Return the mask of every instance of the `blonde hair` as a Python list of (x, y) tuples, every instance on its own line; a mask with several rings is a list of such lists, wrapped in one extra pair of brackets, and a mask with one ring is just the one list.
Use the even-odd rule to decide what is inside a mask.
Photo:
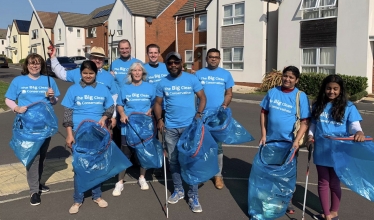
[(127, 75), (126, 80), (126, 84), (131, 84), (132, 82), (132, 77), (131, 75), (132, 71), (137, 67), (135, 66), (140, 66), (142, 70), (142, 81), (146, 81), (147, 79), (147, 74), (146, 70), (143, 65), (139, 62), (136, 62), (132, 64), (129, 69)]

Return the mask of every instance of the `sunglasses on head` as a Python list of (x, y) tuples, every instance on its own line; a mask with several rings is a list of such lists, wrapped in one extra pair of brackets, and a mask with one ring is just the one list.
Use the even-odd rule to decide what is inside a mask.
[(177, 60), (173, 61), (167, 61), (167, 64), (170, 65), (174, 64), (178, 65), (182, 62), (180, 60)]

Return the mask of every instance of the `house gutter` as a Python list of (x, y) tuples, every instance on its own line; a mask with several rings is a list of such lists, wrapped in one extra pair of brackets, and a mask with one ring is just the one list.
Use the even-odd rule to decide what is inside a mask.
[(218, 37), (219, 33), (218, 29), (219, 27), (219, 22), (218, 24), (219, 20), (219, 0), (217, 0), (217, 4), (216, 15), (217, 13), (216, 20), (216, 49), (218, 49), (218, 43), (219, 35)]
[(178, 16), (176, 16), (175, 19), (175, 35), (176, 33), (175, 48), (176, 52), (178, 53)]

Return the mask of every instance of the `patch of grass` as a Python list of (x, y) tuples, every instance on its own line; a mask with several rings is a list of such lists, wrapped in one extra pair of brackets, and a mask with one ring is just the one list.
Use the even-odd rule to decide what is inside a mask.
[(10, 109), (6, 106), (5, 101), (5, 94), (9, 86), (9, 83), (2, 81), (0, 81), (0, 108), (3, 108), (5, 110)]

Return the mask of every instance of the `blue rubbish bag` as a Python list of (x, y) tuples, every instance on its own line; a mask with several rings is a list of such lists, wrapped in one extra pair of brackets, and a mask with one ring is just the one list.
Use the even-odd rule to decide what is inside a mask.
[(345, 184), (348, 188), (370, 201), (374, 201), (374, 173), (372, 169), (374, 166), (374, 143), (370, 140), (362, 142), (355, 142), (351, 140), (336, 140), (330, 137), (331, 144), (332, 150), (332, 157), (334, 164), (334, 169), (341, 182)]
[(44, 102), (37, 102), (27, 106), (26, 112), (22, 114), (17, 114), (14, 120), (13, 127), (13, 133), (12, 138), (10, 142), (10, 146), (13, 150), (18, 159), (21, 161), (24, 166), (28, 166), (33, 160), (40, 149), (46, 138), (53, 136), (58, 130), (58, 120), (56, 116), (52, 107)]
[(225, 108), (220, 107), (217, 109), (209, 109), (204, 112), (204, 118), (203, 118), (205, 125), (209, 131), (216, 141), (222, 142), (226, 144), (238, 144), (253, 141), (254, 139), (250, 133), (238, 122), (232, 117), (232, 112), (230, 108)]
[(133, 147), (143, 142), (153, 140), (151, 139), (155, 137), (157, 130), (155, 126), (154, 118), (143, 113), (133, 112), (135, 113), (131, 113), (128, 117), (129, 122), (125, 124), (121, 124), (127, 129), (125, 129), (125, 133), (126, 139), (128, 146)]
[(129, 115), (129, 122), (123, 126), (127, 127), (126, 128), (125, 133), (128, 146), (133, 147), (135, 150), (138, 159), (141, 165), (144, 169), (157, 168), (162, 167), (163, 159), (163, 149), (161, 144), (156, 138), (156, 129), (153, 117), (147, 115), (143, 113), (133, 113)]
[(218, 146), (216, 142), (207, 130), (201, 119), (198, 119), (193, 121), (191, 125), (183, 132), (177, 144), (178, 152), (178, 158), (181, 168), (181, 173), (182, 177), (186, 183), (190, 185), (194, 185), (205, 182), (211, 178), (219, 172), (217, 152)]
[(75, 174), (75, 179), (77, 184), (78, 192), (82, 193), (94, 187), (131, 166), (132, 164), (111, 139), (109, 131), (105, 128), (101, 127), (97, 122), (89, 120), (83, 120), (75, 132), (75, 142), (73, 145), (73, 166)]
[[(252, 219), (265, 220), (271, 220), (279, 218), (285, 214), (288, 204), (292, 197), (296, 183), (296, 164), (295, 151), (293, 148), (290, 152), (292, 146), (292, 142), (279, 143), (273, 142), (260, 147), (255, 157), (253, 162), (249, 180), (248, 199), (248, 212)], [(268, 165), (270, 164), (281, 162), (284, 161), (281, 165)], [(279, 144), (284, 146), (288, 144), (290, 147), (280, 147)], [(274, 156), (279, 157), (279, 160), (273, 160)], [(280, 150), (275, 148), (282, 148)]]

